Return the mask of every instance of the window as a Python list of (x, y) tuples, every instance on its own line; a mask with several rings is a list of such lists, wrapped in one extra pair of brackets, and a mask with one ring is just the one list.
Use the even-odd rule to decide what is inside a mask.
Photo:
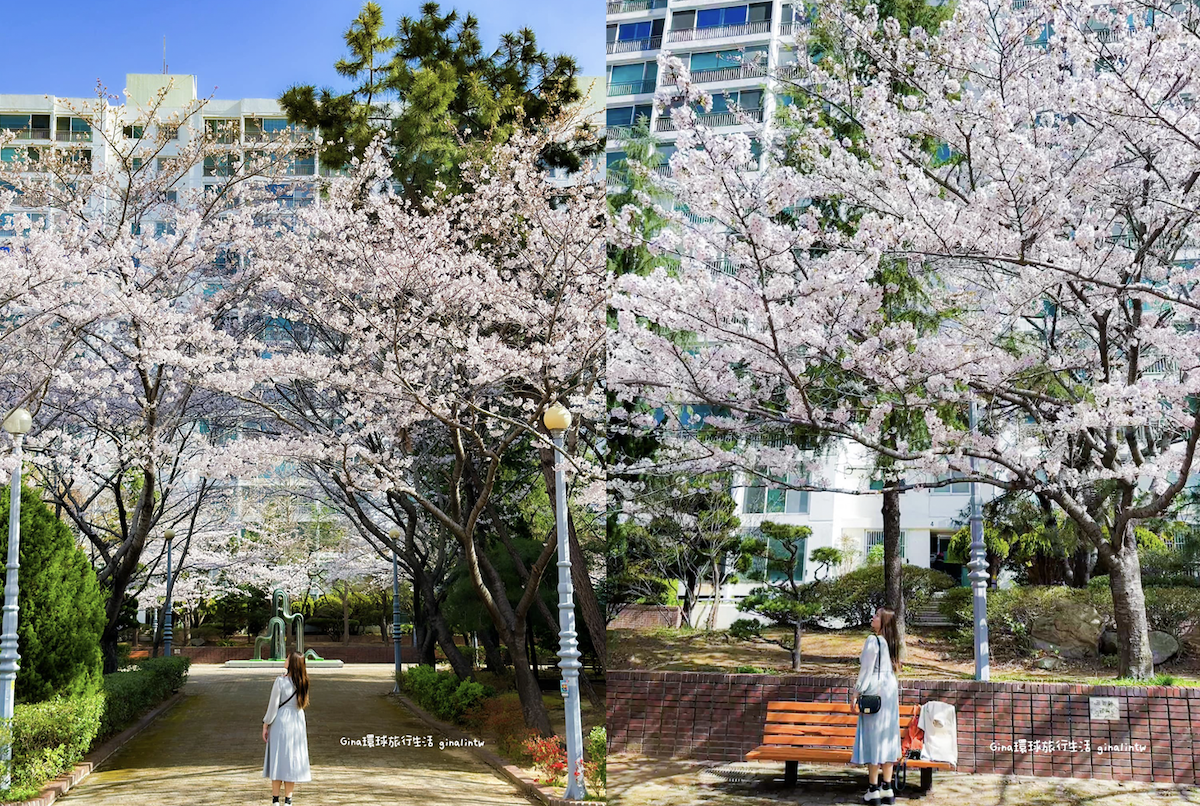
[[(883, 531), (868, 530), (866, 533), (866, 551), (869, 552), (874, 545), (883, 545), (884, 541), (884, 535)], [(902, 531), (900, 535), (899, 552), (901, 558), (906, 557), (906, 532)]]
[(137, 172), (142, 168), (145, 160), (141, 157), (131, 157), (131, 172)]
[[(970, 483), (965, 481), (956, 481), (944, 486), (931, 488), (930, 492), (936, 494), (963, 494), (970, 493)], [(956, 473), (943, 475), (938, 477), (936, 481), (946, 481), (952, 479), (958, 479), (963, 477), (962, 473), (954, 472)]]
[(39, 153), (37, 149), (29, 147), (5, 147), (0, 150), (0, 161), (7, 163), (12, 163), (22, 161), (27, 161), (31, 163), (37, 162), (39, 158)]
[(67, 142), (91, 142), (93, 138), (91, 123), (87, 119), (80, 117), (57, 117), (56, 122), (56, 140)]
[(91, 173), (92, 169), (92, 151), (89, 149), (81, 150), (70, 150), (66, 152), (66, 161), (77, 170), (83, 173)]
[(737, 49), (691, 54), (689, 70), (693, 73), (741, 66), (742, 64), (751, 65), (756, 63), (756, 57), (761, 55), (756, 64), (766, 67), (766, 47), (758, 46), (743, 50)]
[(166, 140), (179, 140), (179, 126), (163, 125), (161, 131)]
[(0, 130), (8, 130), (13, 132), (17, 139), (50, 139), (50, 115), (22, 114), (0, 114)]
[(656, 19), (657, 20), (625, 23), (607, 27), (606, 30), (609, 43), (642, 41), (661, 36), (663, 28), (664, 20)]
[(293, 134), (314, 134), (315, 130), (305, 127), (289, 124), (286, 118), (266, 118), (246, 117), (245, 122), (245, 133), (247, 142), (259, 142), (275, 140), (288, 133)]
[(657, 62), (645, 62), (632, 64), (610, 66), (608, 72), (608, 95), (630, 94), (642, 92), (654, 92), (657, 75)]
[(220, 144), (230, 144), (237, 143), (240, 138), (240, 128), (238, 119), (213, 118), (205, 120), (205, 134), (210, 141)]
[(647, 119), (651, 116), (652, 104), (609, 108), (606, 112), (606, 125), (610, 127), (631, 127), (640, 118), (644, 117)]
[(126, 139), (142, 139), (144, 135), (144, 127), (140, 125), (129, 125), (123, 127), (123, 134)]
[(160, 238), (166, 235), (173, 235), (176, 231), (174, 223), (170, 222), (164, 222), (160, 221), (155, 223), (155, 238)]
[(748, 20), (748, 7), (744, 5), (729, 7), (699, 10), (696, 14), (696, 27), (700, 29), (745, 24)]
[[(776, 513), (795, 514), (806, 514), (809, 509), (809, 491), (788, 489), (785, 485), (768, 485), (767, 481), (760, 476), (755, 476), (750, 480), (745, 493), (743, 511), (748, 514), (772, 514)], [(804, 483), (800, 478), (791, 474), (790, 479), (793, 484)], [(765, 473), (765, 468), (760, 468), (758, 473)]]
[(316, 157), (315, 152), (304, 152), (293, 155), (288, 161), (286, 174), (290, 176), (313, 176), (316, 172)]
[(611, 170), (623, 168), (627, 155), (622, 151), (606, 152), (606, 169)]
[(726, 93), (713, 93), (711, 114), (719, 114), (729, 112), (731, 106), (736, 104), (744, 111), (751, 112), (761, 110), (764, 92), (760, 90), (745, 90)]
[(239, 155), (235, 154), (228, 154), (224, 155), (212, 155), (205, 157), (204, 161), (203, 172), (203, 177), (224, 177), (231, 176), (236, 171), (239, 160)]
[(159, 174), (172, 174), (178, 171), (178, 162), (177, 158), (165, 157), (161, 157), (157, 159), (157, 170)]

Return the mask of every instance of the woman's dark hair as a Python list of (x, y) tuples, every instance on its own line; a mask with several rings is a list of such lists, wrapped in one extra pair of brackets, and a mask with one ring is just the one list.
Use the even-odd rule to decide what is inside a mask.
[(896, 620), (895, 612), (889, 608), (881, 607), (878, 611), (880, 618), (880, 633), (887, 643), (894, 671), (898, 674), (901, 667), (901, 655), (902, 647)]
[(297, 708), (304, 709), (308, 703), (309, 681), (307, 674), (304, 656), (293, 650), (288, 654), (288, 675), (296, 691), (296, 700)]

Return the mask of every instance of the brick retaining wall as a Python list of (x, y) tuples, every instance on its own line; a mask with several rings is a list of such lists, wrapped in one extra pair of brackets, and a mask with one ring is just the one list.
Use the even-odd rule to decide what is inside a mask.
[[(1175, 687), (1132, 687), (1055, 684), (901, 680), (901, 703), (912, 705), (935, 699), (952, 704), (957, 712), (959, 771), (1200, 784), (1200, 689)], [(761, 741), (768, 700), (845, 702), (851, 679), (706, 673), (609, 670), (607, 694), (607, 724), (611, 752), (638, 752), (654, 758), (685, 758), (719, 761), (739, 761)], [(1112, 721), (1090, 720), (1090, 697), (1117, 698), (1120, 718)], [(1062, 744), (1019, 752), (1020, 739)], [(1098, 752), (1100, 745), (1140, 745), (1131, 749)]]
[(682, 608), (678, 606), (671, 606), (631, 605), (621, 611), (609, 625), (608, 629), (658, 628), (662, 627), (679, 628), (681, 623), (681, 614)]

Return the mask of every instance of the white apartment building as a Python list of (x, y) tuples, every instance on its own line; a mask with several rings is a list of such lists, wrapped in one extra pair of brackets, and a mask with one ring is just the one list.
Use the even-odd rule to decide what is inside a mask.
[[(53, 96), (0, 94), (0, 130), (8, 130), (17, 138), (2, 148), (0, 159), (9, 163), (27, 154), (33, 160), (45, 149), (62, 149), (76, 156), (84, 173), (117, 165), (112, 143), (122, 141), (131, 146), (144, 136), (153, 136), (140, 124), (160, 92), (165, 91), (164, 101), (155, 114), (162, 120), (177, 119), (179, 124), (165, 148), (157, 155), (153, 171), (173, 170), (172, 160), (192, 139), (207, 135), (218, 137), (220, 142), (245, 146), (249, 152), (256, 146), (277, 139), (289, 131), (295, 136), (313, 135), (312, 130), (290, 126), (276, 99), (208, 100), (198, 107), (197, 76), (185, 74), (127, 74), (126, 79), (127, 102), (121, 106), (98, 98), (69, 98)], [(281, 208), (312, 204), (316, 197), (314, 184), (304, 178), (330, 174), (320, 166), (318, 154), (312, 151), (297, 151), (284, 167), (276, 195)], [(225, 158), (213, 157), (183, 173), (173, 186), (175, 192), (200, 189), (220, 182), (234, 168)], [(13, 211), (0, 218), (0, 237), (12, 236)], [(35, 222), (42, 212), (29, 209)]]
[[(777, 106), (791, 104), (787, 84), (775, 79), (789, 77), (789, 67), (802, 58), (795, 47), (794, 34), (810, 24), (805, 2), (715, 2), (711, 0), (609, 0), (607, 7), (607, 165), (612, 166), (625, 158), (621, 138), (641, 115), (646, 117), (665, 162), (655, 170), (670, 175), (665, 161), (675, 151), (669, 110), (655, 110), (653, 99), (658, 86), (657, 56), (665, 51), (681, 58), (694, 80), (713, 95), (713, 110), (701, 117), (707, 125), (722, 133), (751, 132), (754, 124), (739, 123), (728, 104), (735, 103), (755, 122), (771, 122)], [(732, 491), (743, 530), (753, 533), (764, 520), (807, 526), (812, 530), (798, 575), (811, 582), (818, 570), (807, 558), (818, 547), (834, 547), (852, 559), (834, 574), (864, 562), (872, 546), (882, 543), (882, 496), (869, 494), (882, 486), (874, 481), (871, 459), (860, 447), (846, 445), (834, 451), (823, 463), (822, 474), (830, 487), (864, 494), (796, 491), (739, 478)], [(969, 484), (957, 481), (941, 488), (906, 491), (901, 498), (902, 553), (906, 564), (925, 567), (944, 551), (969, 512)], [(744, 615), (735, 606), (756, 584), (749, 583), (725, 584), (718, 604), (717, 627), (722, 628)], [(711, 585), (704, 585), (691, 623), (704, 623), (713, 604)], [(981, 499), (988, 500), (995, 492), (980, 485)]]

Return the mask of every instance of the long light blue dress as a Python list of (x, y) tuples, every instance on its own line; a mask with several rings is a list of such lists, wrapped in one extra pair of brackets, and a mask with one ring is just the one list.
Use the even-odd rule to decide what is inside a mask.
[[(890, 654), (886, 641), (880, 636), (873, 634), (866, 639), (860, 658), (861, 668), (855, 691), (881, 696), (881, 710), (873, 714), (859, 714), (851, 764), (879, 764), (895, 762), (901, 758), (901, 743), (899, 725), (899, 686), (891, 663)], [(879, 672), (876, 676), (877, 660)]]
[(276, 781), (307, 782), (311, 780), (308, 749), (305, 711), (297, 707), (297, 697), (291, 696), (295, 689), (290, 677), (284, 675), (276, 678), (273, 684), (268, 710), (263, 719), (264, 723), (270, 725), (264, 758), (263, 777)]

